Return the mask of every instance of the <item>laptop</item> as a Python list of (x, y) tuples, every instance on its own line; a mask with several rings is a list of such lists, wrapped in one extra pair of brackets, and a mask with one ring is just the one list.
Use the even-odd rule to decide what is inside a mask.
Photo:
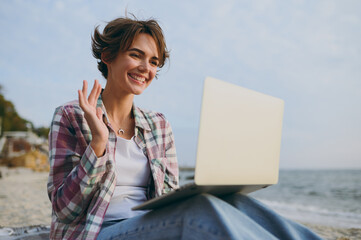
[(203, 94), (198, 139), (197, 154), (194, 181), (171, 192), (149, 200), (133, 208), (135, 210), (156, 209), (197, 194), (208, 193), (218, 196), (237, 192), (247, 194), (274, 184), (278, 183), (279, 163), (284, 102), (280, 99), (213, 78), (207, 77), (204, 82)]

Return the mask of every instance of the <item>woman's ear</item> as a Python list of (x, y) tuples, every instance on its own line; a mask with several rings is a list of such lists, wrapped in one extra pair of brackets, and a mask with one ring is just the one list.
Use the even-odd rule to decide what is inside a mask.
[(101, 61), (107, 65), (109, 64), (109, 52), (102, 52), (101, 55)]

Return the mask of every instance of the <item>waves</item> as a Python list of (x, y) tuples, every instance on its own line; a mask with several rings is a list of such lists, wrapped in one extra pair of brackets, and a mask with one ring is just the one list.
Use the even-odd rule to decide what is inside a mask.
[(308, 205), (307, 203), (303, 204), (299, 204), (286, 202), (274, 201), (259, 198), (257, 199), (281, 215), (293, 220), (306, 223), (310, 223), (320, 225), (325, 225), (334, 227), (347, 228), (361, 228), (361, 214), (357, 213), (349, 212), (345, 212), (336, 210), (332, 210), (324, 208), (317, 206)]
[(284, 171), (280, 172), (279, 184), (252, 194), (256, 198), (260, 200), (282, 215), (297, 221), (335, 227), (350, 228), (361, 228), (361, 170), (294, 170)]

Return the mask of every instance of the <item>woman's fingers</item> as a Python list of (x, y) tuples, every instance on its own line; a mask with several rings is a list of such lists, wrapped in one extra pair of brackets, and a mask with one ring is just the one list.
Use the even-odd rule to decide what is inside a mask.
[(83, 94), (85, 98), (87, 95), (88, 84), (86, 80), (83, 80), (82, 94)]
[(86, 94), (86, 88), (88, 87), (84, 86), (85, 85), (85, 81), (83, 81), (83, 84), (82, 90), (78, 90), (78, 97), (79, 103), (82, 108), (84, 108), (84, 106), (86, 102), (85, 96), (87, 96), (85, 95), (84, 96), (84, 92), (85, 90), (85, 94)]
[(83, 95), (81, 90), (78, 90), (78, 99), (80, 107), (83, 108), (84, 104), (84, 102)]
[(84, 110), (83, 111), (85, 110), (87, 102), (86, 95), (87, 97), (87, 82), (85, 79), (83, 82), (82, 90), (78, 90), (78, 98), (80, 107)]
[(101, 95), (102, 88), (98, 81), (96, 79), (97, 84), (97, 88), (94, 101), (94, 107), (98, 106), (97, 105), (97, 103), (100, 93)]
[(102, 88), (100, 84), (98, 82), (98, 87), (97, 98), (96, 98), (97, 100), (102, 91)]
[(91, 93), (89, 95), (88, 100), (89, 104), (90, 104), (94, 107), (96, 107), (98, 98), (101, 92), (101, 86), (97, 80), (95, 80), (94, 83)]
[(95, 80), (92, 90), (87, 98), (87, 87), (88, 89), (87, 81), (84, 80), (82, 90), (78, 90), (79, 105), (84, 112), (84, 116), (87, 121), (93, 137), (92, 141), (93, 145), (92, 146), (93, 150), (97, 153), (97, 156), (101, 156), (99, 155), (105, 152), (104, 151), (109, 132), (103, 120), (103, 113), (101, 108), (96, 106), (98, 97), (101, 92), (101, 85)]
[(93, 86), (93, 87), (88, 97), (88, 100), (91, 105), (93, 105), (94, 101), (96, 101), (96, 99), (97, 95), (96, 97), (98, 90), (98, 84), (97, 80), (95, 80)]
[(97, 113), (96, 109), (97, 103), (97, 101), (102, 89), (101, 86), (97, 80), (94, 81), (94, 84), (90, 93), (88, 97), (87, 96), (88, 84), (86, 80), (84, 80), (82, 90), (78, 90), (78, 94), (79, 102), (80, 107), (82, 108), (84, 112), (86, 112), (91, 113), (89, 112)]

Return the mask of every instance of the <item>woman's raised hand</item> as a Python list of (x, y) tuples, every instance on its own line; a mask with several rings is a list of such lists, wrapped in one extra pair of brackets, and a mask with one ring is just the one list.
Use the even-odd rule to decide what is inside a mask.
[(92, 135), (92, 140), (90, 144), (94, 151), (97, 156), (99, 157), (103, 155), (105, 151), (107, 141), (108, 141), (109, 132), (107, 127), (103, 120), (103, 113), (101, 108), (97, 106), (97, 101), (99, 96), (101, 92), (101, 86), (97, 80), (94, 81), (93, 87), (88, 97), (87, 96), (88, 84), (86, 80), (84, 80), (82, 90), (78, 90), (79, 105), (84, 112), (84, 116), (90, 128)]

